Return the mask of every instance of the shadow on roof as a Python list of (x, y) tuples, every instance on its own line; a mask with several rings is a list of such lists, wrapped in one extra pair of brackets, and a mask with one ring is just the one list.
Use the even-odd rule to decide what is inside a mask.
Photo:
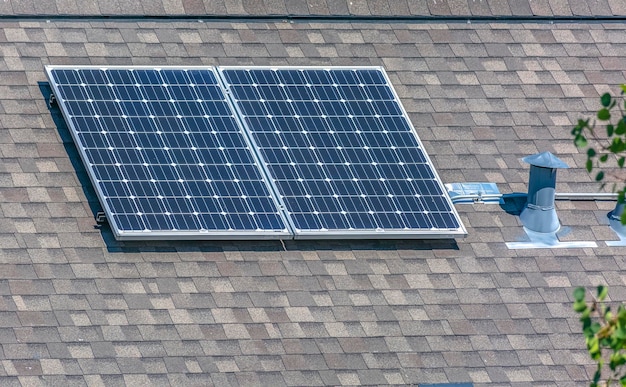
[[(445, 249), (458, 250), (458, 245), (454, 239), (441, 239), (397, 240), (393, 239), (315, 240), (270, 240), (248, 241), (242, 240), (222, 241), (200, 240), (196, 241), (180, 240), (146, 241), (117, 241), (107, 223), (99, 227), (104, 242), (108, 251), (113, 253), (162, 252), (193, 252), (250, 251), (300, 251), (333, 250), (338, 251), (361, 250), (428, 250)], [(48, 103), (48, 108), (55, 124), (69, 158), (86, 197), (94, 218), (101, 209), (101, 205), (77, 150), (70, 132), (60, 110)], [(48, 100), (52, 94), (52, 90), (47, 82), (39, 82), (39, 87), (44, 99)]]
[(502, 196), (502, 202), (500, 206), (506, 213), (510, 215), (519, 216), (527, 201), (527, 197), (525, 193), (513, 193), (511, 194), (506, 194)]
[(387, 250), (437, 250), (441, 249), (458, 250), (457, 242), (453, 239), (438, 239), (398, 240), (394, 239), (382, 240), (365, 239), (345, 240), (260, 240), (256, 241), (240, 240), (174, 240), (152, 241), (119, 241), (115, 239), (113, 233), (108, 225), (104, 224), (100, 230), (107, 249), (109, 253), (174, 252), (213, 252), (236, 251), (276, 252), (283, 251), (316, 251)]
[(47, 102), (48, 109), (62, 141), (65, 150), (80, 183), (84, 194), (88, 200), (88, 204), (94, 218), (101, 207), (96, 193), (92, 185), (87, 172), (83, 164), (70, 132), (67, 126), (64, 118), (59, 108), (50, 104), (50, 96), (52, 96), (52, 90), (47, 82), (38, 82), (39, 88), (42, 95)]

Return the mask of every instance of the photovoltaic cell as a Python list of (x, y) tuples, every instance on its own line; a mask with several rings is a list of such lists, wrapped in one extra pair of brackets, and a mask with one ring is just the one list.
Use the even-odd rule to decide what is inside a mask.
[(287, 212), (297, 237), (387, 237), (453, 235), (466, 233), (457, 214), (382, 68), (258, 68), (223, 67), (219, 69), (231, 96)]
[(47, 73), (53, 89), (117, 239), (182, 238), (186, 239), (281, 238), (290, 234), (245, 136), (220, 85), (213, 68), (109, 68), (48, 66)]

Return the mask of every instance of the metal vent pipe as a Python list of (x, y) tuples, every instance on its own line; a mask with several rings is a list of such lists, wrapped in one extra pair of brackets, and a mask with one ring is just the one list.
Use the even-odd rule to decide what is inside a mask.
[(553, 233), (559, 231), (560, 225), (554, 203), (555, 197), (556, 177), (557, 169), (568, 168), (567, 164), (549, 152), (545, 152), (526, 157), (522, 160), (530, 164), (529, 185), (527, 198), (527, 202), (520, 215), (520, 219), (524, 227), (532, 231), (540, 233)]

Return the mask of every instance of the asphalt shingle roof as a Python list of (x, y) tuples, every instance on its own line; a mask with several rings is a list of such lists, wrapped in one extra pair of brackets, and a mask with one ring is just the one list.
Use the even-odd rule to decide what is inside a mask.
[[(274, 242), (116, 242), (106, 228), (94, 229), (97, 201), (68, 134), (57, 127), (47, 107), (44, 64), (229, 65), (384, 65), (444, 183), (488, 180), (497, 183), (502, 193), (526, 192), (528, 167), (520, 158), (548, 149), (573, 168), (558, 172), (558, 192), (594, 192), (599, 188), (583, 169), (585, 158), (572, 144), (569, 132), (574, 120), (596, 109), (599, 95), (625, 81), (626, 27), (617, 23), (535, 24), (217, 23), (96, 20), (46, 21), (0, 21), (0, 327), (0, 384), (4, 386), (235, 385), (331, 385), (472, 382), (477, 386), (581, 386), (593, 372), (571, 304), (572, 287), (608, 284), (613, 300), (626, 301), (624, 249), (607, 247), (604, 241), (618, 239), (607, 225), (606, 213), (613, 208), (613, 202), (559, 201), (556, 206), (568, 240), (597, 240), (599, 248), (509, 250), (504, 243), (524, 237), (518, 219), (507, 205), (461, 205), (457, 206), (470, 235), (457, 241), (368, 241)], [(20, 2), (26, 11), (15, 1), (3, 3), (29, 14), (50, 2)], [(197, 7), (214, 2), (184, 2), (173, 6)], [(370, 12), (392, 2), (368, 2)], [(229, 6), (252, 7), (253, 2), (225, 2)], [(556, 8), (561, 1), (535, 2)], [(105, 2), (126, 9), (126, 2)], [(331, 2), (309, 2), (330, 7)]]
[(322, 16), (326, 15), (343, 16), (433, 16), (437, 17), (456, 16), (621, 16), (626, 15), (626, 6), (622, 0), (385, 0), (139, 0), (92, 0), (88, 1), (76, 0), (5, 0), (0, 5), (0, 14), (5, 15), (140, 15), (163, 16), (198, 15), (258, 16), (277, 15)]

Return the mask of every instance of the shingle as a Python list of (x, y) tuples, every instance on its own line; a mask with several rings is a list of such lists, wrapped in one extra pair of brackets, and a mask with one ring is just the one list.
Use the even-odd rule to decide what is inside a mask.
[(533, 14), (529, 1), (524, 0), (520, 1), (514, 0), (509, 0), (508, 3), (509, 6), (513, 15), (531, 15)]
[(587, 16), (592, 14), (586, 2), (584, 1), (571, 1), (569, 5), (573, 15)]
[(289, 371), (283, 373), (283, 377), (285, 381), (286, 385), (293, 386), (297, 386), (305, 384), (313, 386), (323, 385), (319, 372), (309, 371)]
[(205, 15), (206, 11), (202, 0), (183, 0), (183, 8), (185, 12), (185, 14), (200, 15)]
[(350, 14), (355, 15), (370, 15), (371, 13), (368, 6), (368, 2), (363, 0), (357, 0), (348, 2), (348, 7)]
[(492, 15), (511, 15), (512, 13), (508, 3), (506, 0), (486, 0), (489, 5), (490, 10)]
[(431, 13), (428, 9), (428, 5), (426, 2), (417, 0), (407, 0), (407, 1), (411, 15), (419, 15), (423, 16), (428, 15)]
[(566, 0), (550, 0), (549, 2), (550, 8), (551, 8), (554, 15), (565, 16), (567, 16), (572, 15), (572, 11), (569, 5), (570, 2)]
[(446, 2), (438, 2), (435, 1), (431, 2), (427, 2), (429, 13), (433, 15), (444, 16), (451, 15), (452, 13), (449, 6)]
[(533, 13), (533, 15), (540, 16), (550, 16), (554, 15), (554, 14), (550, 6), (550, 1), (548, 0), (543, 0), (539, 1), (530, 1), (529, 3)]
[[(477, 16), (488, 16), (492, 15), (492, 10), (487, 0), (482, 2), (469, 2), (470, 11), (469, 14)], [(503, 6), (494, 4), (494, 6), (498, 6), (497, 12), (501, 12), (500, 8)], [(501, 15), (501, 13), (495, 13)]]
[(302, 15), (306, 15), (309, 14), (309, 10), (306, 2), (299, 0), (285, 0), (285, 4), (287, 11), (288, 14)]
[(32, 0), (25, 0), (27, 1), (13, 2), (12, 3), (13, 11), (17, 14), (35, 14), (35, 10), (34, 1)]
[(594, 16), (599, 16), (603, 15), (605, 16), (612, 15), (612, 13), (608, 0), (586, 0), (588, 7), (591, 11)]

